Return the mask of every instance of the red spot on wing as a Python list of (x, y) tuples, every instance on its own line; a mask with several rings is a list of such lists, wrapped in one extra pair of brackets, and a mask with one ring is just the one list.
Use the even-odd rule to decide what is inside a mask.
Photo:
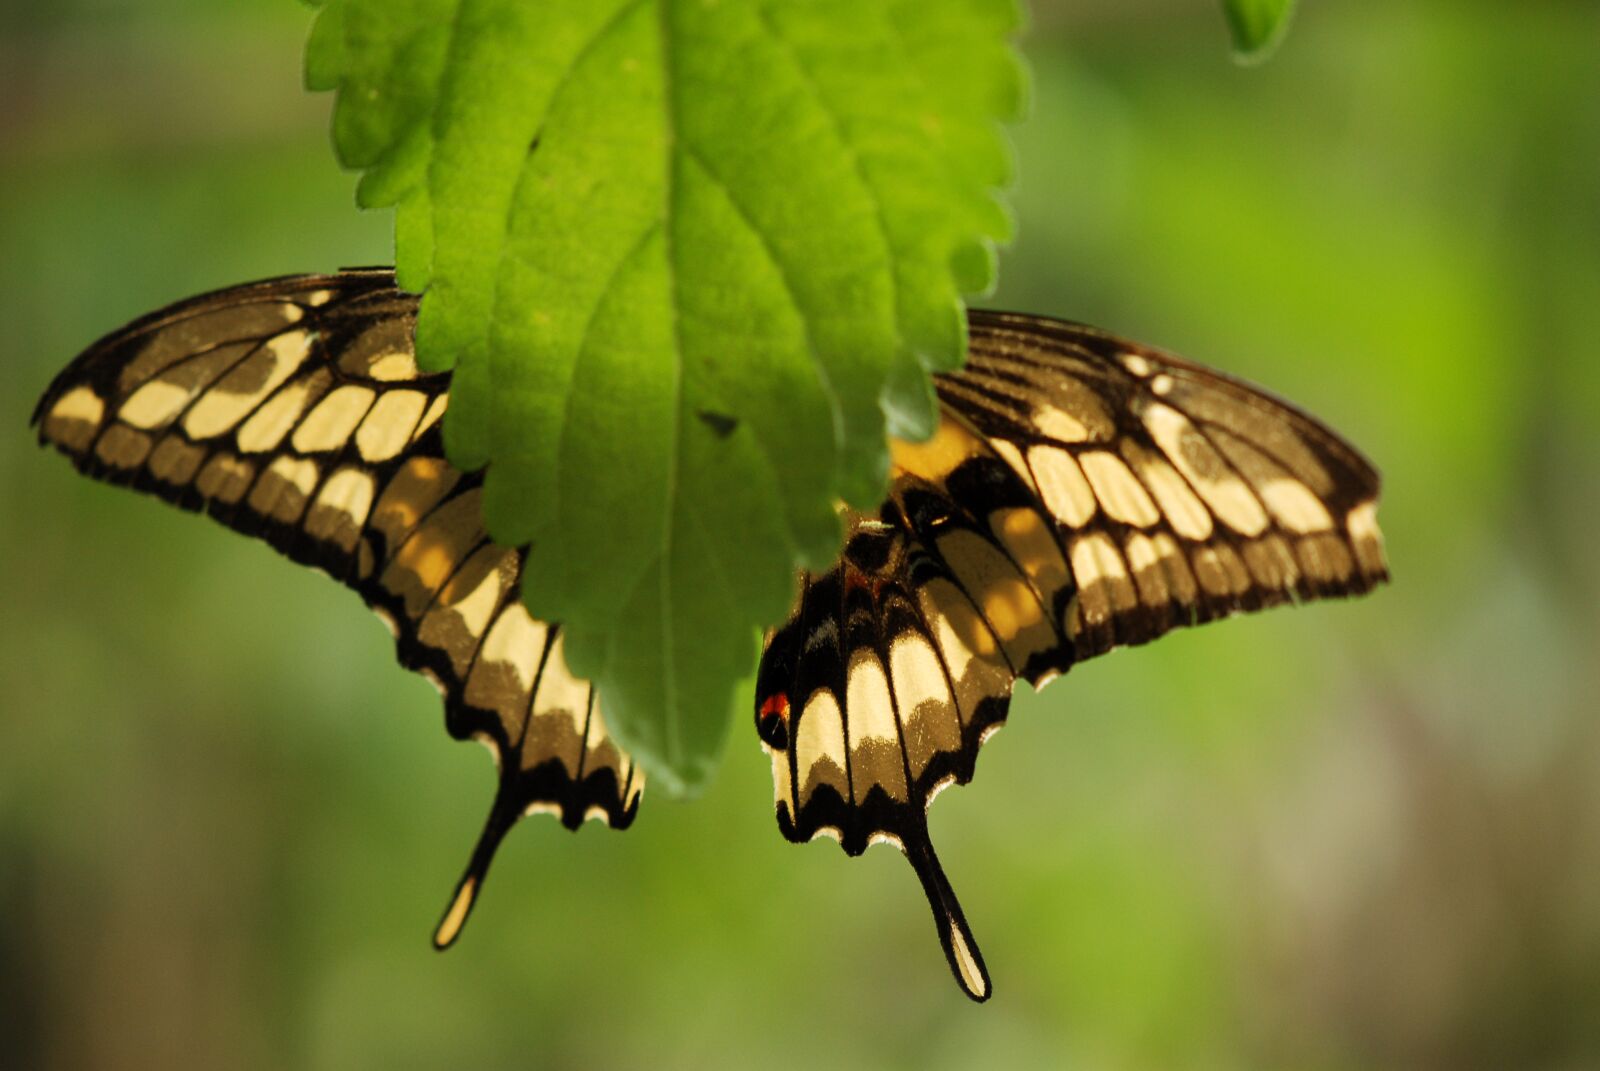
[(780, 751), (788, 747), (790, 705), (785, 692), (775, 692), (767, 697), (760, 705), (757, 721), (758, 733), (766, 745)]

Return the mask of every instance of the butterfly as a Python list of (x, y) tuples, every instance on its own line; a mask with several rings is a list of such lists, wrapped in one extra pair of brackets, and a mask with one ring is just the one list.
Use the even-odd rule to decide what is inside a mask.
[[(875, 513), (845, 509), (842, 554), (825, 574), (800, 573), (790, 617), (766, 636), (753, 709), (757, 736), (772, 762), (777, 825), (791, 842), (832, 835), (851, 856), (882, 840), (900, 847), (922, 883), (951, 972), (970, 998), (987, 1000), (993, 988), (977, 942), (930, 842), (926, 810), (940, 789), (971, 780), (981, 745), (1004, 721), (1016, 681), (1040, 687), (1081, 660), (1185, 626), (1282, 603), (1363, 593), (1388, 578), (1376, 513), (1378, 474), (1356, 450), (1310, 416), (1235, 379), (1092, 328), (1040, 317), (972, 310), (966, 367), (936, 377), (941, 422), (928, 442), (892, 444), (890, 492)], [(637, 816), (645, 775), (608, 732), (595, 689), (566, 668), (561, 625), (534, 620), (519, 598), (526, 549), (495, 544), (481, 522), (482, 477), (450, 466), (441, 439), (450, 375), (418, 370), (412, 340), (418, 298), (400, 291), (386, 268), (268, 279), (183, 301), (113, 332), (80, 355), (49, 385), (34, 414), (41, 441), (65, 453), (81, 472), (202, 512), (354, 588), (395, 634), (399, 661), (437, 685), (451, 737), (482, 741), (495, 756), (499, 781), (489, 816), (433, 937), (442, 949), (460, 934), (502, 837), (525, 813), (548, 812), (573, 830), (592, 817), (625, 829)]]

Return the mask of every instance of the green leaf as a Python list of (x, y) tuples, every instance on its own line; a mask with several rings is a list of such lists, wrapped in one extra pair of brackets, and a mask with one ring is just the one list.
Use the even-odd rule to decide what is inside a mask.
[(523, 595), (534, 614), (566, 624), (571, 668), (598, 683), (613, 730), (668, 790), (703, 786), (721, 749), (732, 690), (756, 653), (755, 635), (788, 609), (797, 566), (822, 567), (839, 551), (838, 500), (876, 509), (887, 473), (886, 433), (922, 437), (937, 421), (929, 371), (959, 366), (965, 345), (963, 293), (985, 292), (994, 282), (994, 243), (1009, 239), (1013, 220), (998, 194), (1012, 170), (999, 122), (1021, 113), (1027, 84), (1012, 42), (1021, 17), (1011, 0), (328, 0), (307, 48), (308, 82), (338, 89), (334, 142), (345, 165), (363, 169), (361, 204), (397, 206), (397, 259), (404, 286), (425, 291), (416, 334), (420, 360), (427, 369), (455, 368), (446, 436), (452, 462), (467, 469), (486, 464), (486, 517), (498, 541), (532, 544)]
[(1294, 5), (1294, 0), (1224, 0), (1224, 9), (1232, 35), (1235, 59), (1242, 63), (1258, 63), (1270, 56), (1284, 36)]

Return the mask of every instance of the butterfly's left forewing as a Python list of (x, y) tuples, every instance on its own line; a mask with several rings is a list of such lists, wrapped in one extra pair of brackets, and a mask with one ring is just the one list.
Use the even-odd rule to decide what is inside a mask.
[(519, 598), (524, 549), (496, 545), (482, 528), (480, 476), (455, 470), (444, 457), (440, 422), (448, 402), (449, 375), (420, 373), (411, 351), (416, 298), (398, 291), (386, 270), (268, 280), (192, 299), (140, 320), (94, 344), (55, 379), (35, 413), (41, 436), (90, 476), (142, 490), (186, 508), (203, 511), (354, 588), (395, 633), (401, 663), (431, 679), (445, 697), (447, 729), (458, 739), (477, 739), (489, 746), (499, 769), (499, 787), (487, 825), (435, 937), (441, 946), (452, 941), (467, 917), (499, 839), (525, 812), (547, 810), (575, 829), (588, 816), (625, 828), (635, 816), (644, 776), (608, 736), (590, 684), (573, 677), (565, 665), (561, 628), (532, 619)]

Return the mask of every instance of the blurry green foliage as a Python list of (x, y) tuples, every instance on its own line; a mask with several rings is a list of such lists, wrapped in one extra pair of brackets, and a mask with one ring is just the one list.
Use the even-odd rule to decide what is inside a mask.
[(829, 843), (794, 848), (773, 827), (768, 767), (745, 723), (704, 801), (683, 807), (649, 794), (627, 834), (529, 820), (509, 840), (462, 945), (437, 956), (426, 939), (491, 791), (482, 752), (447, 743), (433, 690), (393, 667), (389, 637), (345, 591), (204, 520), (80, 478), (26, 435), (27, 410), (56, 369), (97, 335), (170, 300), (250, 277), (389, 259), (387, 221), (351, 211), (347, 179), (327, 164), (326, 105), (297, 89), (306, 13), (278, 0), (73, 0), (0, 22), (0, 251), (0, 579), (0, 1047), (10, 1065), (45, 1068), (723, 1067), (1420, 1068), (1576, 1068), (1600, 1064), (1600, 738), (1596, 735), (1599, 482), (1600, 102), (1591, 91), (1600, 13), (1588, 0), (1525, 6), (1470, 0), (1307, 4), (1276, 62), (1244, 72), (1217, 55), (1215, 9), (1183, 2), (1038, 4), (1029, 48), (1038, 79), (1034, 117), (1019, 130), (1019, 234), (994, 303), (1094, 321), (1260, 381), (1330, 421), (1379, 462), (1395, 585), (1361, 602), (1267, 613), (1200, 628), (1081, 667), (1039, 695), (1022, 695), (968, 788), (939, 797), (933, 831), (996, 977), (996, 999), (974, 1008), (949, 983), (916, 886), (887, 847), (851, 861)]

